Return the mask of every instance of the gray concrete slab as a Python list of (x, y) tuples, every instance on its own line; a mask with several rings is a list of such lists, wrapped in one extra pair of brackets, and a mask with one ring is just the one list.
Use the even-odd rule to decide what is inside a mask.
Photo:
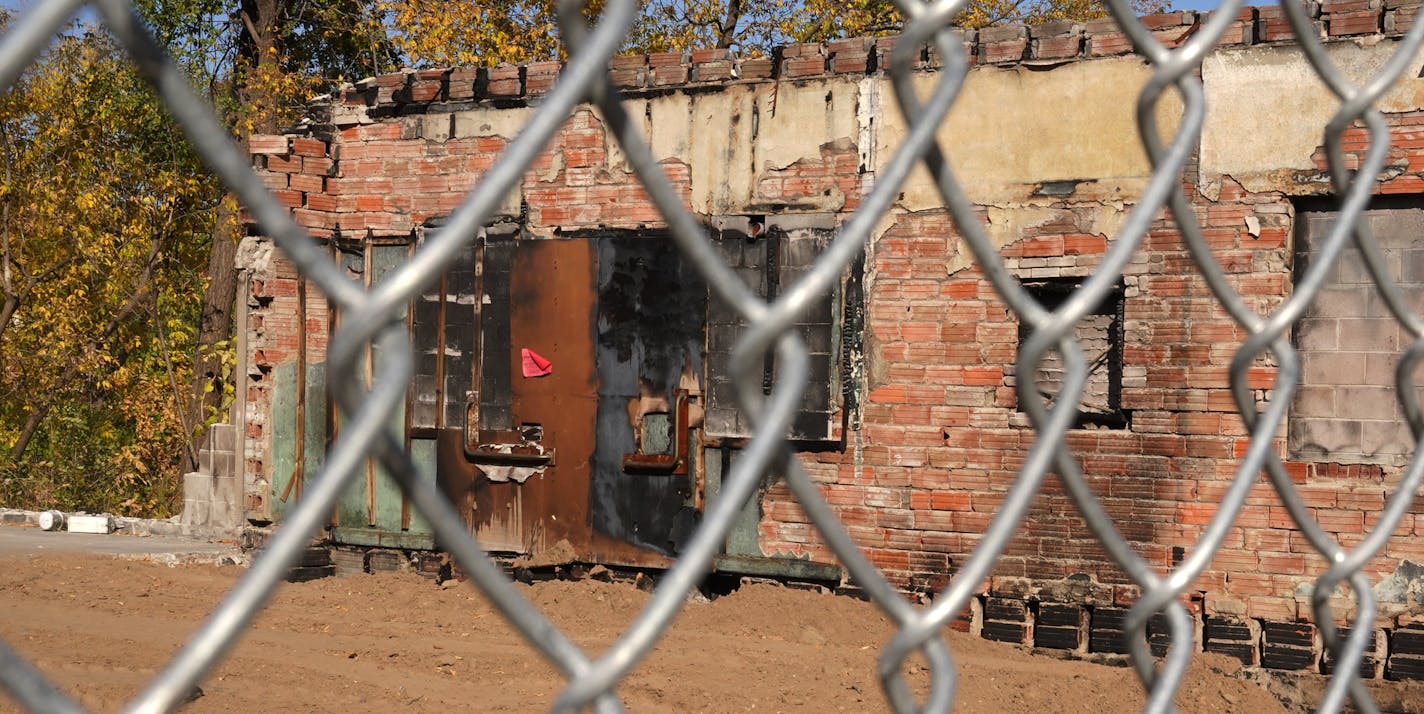
[(215, 561), (226, 556), (240, 557), (240, 549), (234, 544), (177, 536), (148, 536), (117, 533), (107, 535), (43, 531), (30, 525), (0, 525), (0, 557), (57, 553), (113, 555), (123, 557), (176, 556), (185, 559), (196, 556), (198, 560), (209, 558)]

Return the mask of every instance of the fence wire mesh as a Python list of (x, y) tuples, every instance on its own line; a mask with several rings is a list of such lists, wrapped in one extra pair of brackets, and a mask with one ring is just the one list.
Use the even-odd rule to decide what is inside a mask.
[[(1044, 309), (1007, 270), (935, 135), (958, 96), (970, 64), (953, 21), (965, 0), (895, 1), (905, 18), (904, 34), (889, 60), (888, 75), (910, 128), (853, 215), (804, 277), (768, 304), (733, 274), (664, 176), (637, 124), (627, 114), (605, 70), (639, 11), (636, 0), (610, 0), (596, 25), (588, 25), (578, 1), (559, 2), (560, 28), (572, 56), (557, 84), (492, 169), (409, 261), (367, 292), (347, 278), (266, 189), (233, 141), (123, 0), (49, 0), (19, 19), (0, 45), (0, 89), (8, 89), (75, 12), (90, 4), (150, 81), (203, 157), (275, 241), (345, 315), (330, 347), (332, 392), (347, 419), (325, 465), (272, 538), (268, 548), (169, 664), (126, 709), (133, 712), (173, 711), (228, 652), (283, 580), (368, 457), (380, 458), (460, 567), (501, 612), (568, 680), (553, 709), (622, 711), (616, 687), (659, 641), (717, 554), (736, 516), (767, 473), (779, 473), (848, 573), (899, 628), (878, 659), (885, 696), (896, 711), (949, 711), (954, 701), (958, 670), (942, 632), (965, 608), (1017, 530), (1045, 479), (1056, 473), (1097, 540), (1143, 593), (1126, 618), (1127, 647), (1152, 712), (1170, 711), (1195, 647), (1192, 619), (1181, 601), (1187, 586), (1208, 566), (1261, 474), (1275, 489), (1299, 531), (1331, 566), (1314, 584), (1314, 617), (1336, 666), (1319, 708), (1337, 712), (1350, 701), (1363, 712), (1377, 710), (1356, 674), (1372, 631), (1359, 627), (1342, 637), (1327, 604), (1330, 594), (1344, 585), (1357, 601), (1356, 621), (1372, 621), (1375, 594), (1362, 570), (1405, 516), (1424, 473), (1417, 450), (1371, 532), (1353, 550), (1343, 547), (1314, 520), (1273, 445), (1299, 380), (1300, 360), (1286, 333), (1321, 291), (1330, 267), (1350, 243), (1358, 248), (1381, 297), (1412, 340), (1396, 371), (1399, 402), (1416, 442), (1424, 424), (1412, 374), (1424, 355), (1424, 321), (1411, 309), (1362, 217), (1387, 157), (1390, 135), (1376, 103), (1400, 77), (1424, 40), (1424, 23), (1414, 23), (1380, 73), (1365, 85), (1354, 85), (1331, 63), (1302, 4), (1282, 3), (1301, 50), (1340, 104), (1324, 131), (1332, 187), (1340, 199), (1339, 216), (1287, 300), (1270, 314), (1258, 314), (1233, 290), (1209, 246), (1179, 178), (1201, 135), (1206, 109), (1199, 65), (1232, 23), (1243, 0), (1226, 0), (1182, 45), (1170, 50), (1138, 21), (1126, 0), (1109, 0), (1106, 7), (1152, 71), (1135, 107), (1140, 136), (1154, 173), (1092, 276), (1055, 310)], [(448, 500), (422, 482), (385, 417), (404, 401), (413, 371), (412, 347), (398, 308), (439, 278), (473, 239), (568, 116), (584, 101), (597, 105), (680, 249), (713, 288), (753, 326), (736, 345), (732, 364), (742, 406), (757, 428), (698, 529), (637, 620), (607, 651), (595, 656), (577, 646), (527, 601), (478, 545)], [(924, 165), (983, 274), (1030, 333), (1015, 364), (1019, 399), (1038, 435), (1001, 507), (970, 559), (927, 607), (911, 606), (862, 553), (784, 440), (808, 382), (808, 353), (793, 326), (859, 254), (912, 169)], [(1230, 363), (1232, 393), (1251, 440), (1226, 493), (1202, 536), (1179, 565), (1163, 574), (1143, 560), (1118, 531), (1065, 440), (1089, 371), (1073, 329), (1113, 289), (1154, 220), (1165, 208), (1215, 298), (1248, 335)], [(0, 684), (22, 705), (38, 713), (83, 711), (6, 643), (0, 642)], [(1280, 367), (1272, 398), (1261, 412), (1247, 381), (1248, 367), (1265, 354)], [(915, 52), (929, 43), (944, 61), (931, 92), (923, 96), (912, 85)], [(1062, 398), (1048, 405), (1033, 384), (1041, 362), (1054, 351), (1063, 362)], [(918, 651), (933, 673), (927, 698), (918, 702), (901, 675), (903, 662)], [(1171, 629), (1166, 657), (1154, 660), (1145, 637), (1148, 619), (1164, 613)], [(1357, 167), (1347, 162), (1340, 138), (1357, 122), (1366, 127), (1371, 144)], [(1163, 137), (1156, 122), (1160, 102), (1174, 93), (1184, 107), (1176, 135)], [(369, 341), (390, 356), (365, 389), (360, 357)], [(763, 356), (772, 349), (783, 366), (769, 395), (763, 395)]]

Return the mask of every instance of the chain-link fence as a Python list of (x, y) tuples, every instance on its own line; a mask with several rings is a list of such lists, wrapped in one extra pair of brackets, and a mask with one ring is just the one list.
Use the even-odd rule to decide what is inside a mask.
[[(1424, 426), (1412, 375), (1424, 354), (1424, 324), (1395, 282), (1362, 216), (1386, 162), (1390, 134), (1376, 104), (1406, 69), (1424, 39), (1424, 23), (1414, 23), (1378, 76), (1357, 87), (1330, 61), (1304, 8), (1292, 0), (1282, 4), (1300, 47), (1340, 105), (1323, 134), (1339, 215), (1288, 298), (1272, 314), (1258, 314), (1235, 292), (1212, 251), (1179, 179), (1200, 138), (1206, 112), (1199, 65), (1235, 20), (1242, 0), (1227, 0), (1182, 44), (1170, 50), (1136, 19), (1126, 0), (1108, 0), (1111, 14), (1153, 71), (1136, 104), (1140, 138), (1153, 167), (1151, 179), (1090, 278), (1053, 310), (1044, 309), (1006, 268), (935, 135), (964, 85), (970, 62), (951, 23), (965, 2), (896, 0), (906, 19), (903, 36), (887, 63), (897, 101), (910, 124), (904, 141), (878, 170), (874, 186), (810, 270), (768, 305), (731, 272), (661, 171), (637, 123), (627, 113), (605, 71), (638, 11), (636, 0), (610, 0), (596, 25), (588, 26), (578, 2), (560, 2), (561, 30), (572, 55), (560, 79), (498, 162), (444, 224), (405, 263), (367, 292), (347, 278), (253, 174), (249, 161), (122, 0), (89, 3), (151, 81), (199, 151), (260, 225), (344, 315), (330, 346), (331, 390), (347, 417), (326, 462), (256, 562), (175, 658), (128, 707), (135, 712), (171, 711), (226, 654), (283, 580), (369, 456), (381, 459), (461, 568), (509, 620), (568, 680), (554, 709), (621, 711), (616, 687), (659, 641), (716, 556), (734, 520), (769, 471), (779, 473), (851, 577), (899, 628), (878, 659), (886, 696), (897, 711), (949, 711), (956, 691), (956, 660), (941, 632), (965, 608), (1017, 530), (1050, 471), (1058, 476), (1099, 543), (1143, 593), (1126, 618), (1128, 649), (1152, 711), (1168, 711), (1194, 651), (1194, 622), (1181, 600), (1188, 585), (1207, 568), (1263, 472), (1309, 545), (1331, 565), (1315, 584), (1315, 615), (1335, 670), (1320, 709), (1336, 712), (1350, 700), (1364, 712), (1375, 708), (1356, 675), (1372, 631), (1362, 627), (1341, 635), (1328, 608), (1329, 595), (1343, 585), (1353, 591), (1360, 623), (1374, 619), (1374, 593), (1362, 571), (1407, 513), (1424, 471), (1416, 452), (1371, 532), (1348, 550), (1317, 524), (1284, 467), (1274, 444), (1299, 379), (1300, 360), (1286, 333), (1316, 298), (1334, 261), (1353, 242), (1382, 298), (1411, 339), (1396, 372), (1399, 401), (1415, 440)], [(444, 272), (471, 242), (572, 111), (585, 102), (595, 103), (668, 226), (669, 236), (721, 297), (752, 325), (735, 348), (731, 364), (743, 408), (757, 427), (698, 528), (640, 616), (614, 645), (597, 658), (583, 651), (527, 601), (479, 546), (448, 500), (420, 480), (385, 417), (405, 401), (414, 363), (407, 328), (391, 316)], [(1029, 332), (1015, 370), (1020, 403), (1037, 432), (1012, 488), (974, 553), (927, 608), (910, 605), (863, 554), (784, 441), (808, 381), (807, 350), (794, 329), (798, 317), (831, 290), (915, 168), (924, 165), (984, 276)], [(1073, 329), (1114, 287), (1164, 208), (1216, 300), (1248, 335), (1231, 362), (1232, 393), (1251, 438), (1229, 488), (1195, 547), (1167, 574), (1149, 566), (1120, 534), (1066, 442), (1089, 371)], [(18, 19), (0, 47), (0, 89), (10, 86), (84, 1), (50, 0)], [(0, 642), (0, 685), (29, 710), (51, 712), (82, 710), (25, 660)], [(1280, 367), (1272, 398), (1261, 412), (1246, 377), (1249, 367), (1265, 354)], [(911, 75), (918, 47), (932, 45), (943, 64), (930, 93), (916, 93)], [(933, 671), (927, 700), (917, 701), (900, 674), (906, 658), (918, 651)], [(1050, 357), (1061, 362), (1062, 392), (1051, 407), (1033, 386), (1040, 364)], [(1171, 627), (1166, 657), (1154, 660), (1145, 637), (1148, 620), (1161, 613)], [(1160, 102), (1173, 96), (1184, 106), (1176, 135), (1161, 136), (1156, 119)], [(1342, 146), (1342, 133), (1362, 123), (1370, 144), (1357, 166)], [(372, 341), (388, 355), (366, 391), (360, 357)], [(773, 390), (763, 394), (764, 355), (773, 349), (781, 365)]]

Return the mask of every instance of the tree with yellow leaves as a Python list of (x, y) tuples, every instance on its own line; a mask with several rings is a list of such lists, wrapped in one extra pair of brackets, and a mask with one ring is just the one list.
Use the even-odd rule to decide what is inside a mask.
[(0, 101), (0, 289), (0, 441), (7, 447), (0, 463), (0, 501), (151, 514), (165, 509), (176, 484), (176, 467), (188, 430), (184, 410), (191, 341), (201, 295), (199, 281), (218, 192), (161, 107), (118, 51), (102, 36), (75, 30), (63, 37)]

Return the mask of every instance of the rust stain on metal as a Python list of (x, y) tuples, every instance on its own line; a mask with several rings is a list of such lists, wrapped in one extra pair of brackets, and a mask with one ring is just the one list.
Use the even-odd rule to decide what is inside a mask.
[[(473, 445), (465, 471), (472, 529), (486, 547), (495, 548), (500, 544), (517, 545), (517, 552), (532, 553), (565, 539), (579, 552), (587, 552), (591, 537), (587, 514), (590, 460), (593, 449), (592, 427), (597, 405), (592, 336), (594, 256), (587, 241), (549, 240), (524, 242), (515, 253), (510, 290), (510, 355), (484, 355), (485, 359), (506, 359), (517, 376), (518, 348), (529, 347), (550, 359), (557, 367), (552, 375), (536, 379), (515, 377), (512, 386), (512, 424), (530, 428), (513, 432), (479, 432), (477, 422), (470, 425), (469, 439), (460, 444), (462, 458)], [(534, 425), (539, 425), (539, 446), (557, 452), (557, 460), (523, 484), (491, 482), (478, 472), (478, 461), (506, 464), (521, 455), (486, 453), (479, 445), (522, 443)], [(442, 481), (452, 480), (443, 471), (453, 457), (442, 444)], [(466, 415), (478, 419), (477, 406)]]
[(463, 430), (447, 429), (439, 432), (435, 435), (437, 486), (440, 492), (446, 495), (464, 519), (467, 525), (473, 528), (475, 524), (472, 514), (476, 506), (474, 482), (480, 473), (466, 457)]
[[(486, 252), (484, 238), (475, 244), (473, 265), (475, 301), (473, 305), (474, 319), (473, 340), (471, 356), (471, 377), (470, 390), (466, 397), (465, 431), (467, 435), (477, 434), (480, 428), (480, 403), (482, 392), (481, 376), (484, 357), (484, 336), (483, 321), (486, 290), (484, 265)], [(443, 323), (442, 319), (441, 349), (444, 349)]]
[[(464, 425), (447, 418), (435, 431), (437, 482), (485, 549), (537, 557), (557, 552), (574, 559), (635, 566), (668, 567), (672, 559), (627, 537), (638, 532), (639, 523), (629, 522), (626, 531), (597, 527), (593, 502), (600, 398), (599, 346), (600, 334), (600, 240), (583, 237), (571, 239), (482, 241), (474, 247), (474, 331), (467, 337), (442, 323), (442, 350), (449, 338), (471, 351), (472, 377), (464, 407)], [(692, 451), (698, 442), (687, 431), (702, 419), (697, 360), (678, 353), (666, 387), (650, 384), (630, 403), (629, 420), (651, 411), (671, 411), (678, 436), (671, 454), (633, 455), (628, 471), (619, 469), (624, 454), (637, 451), (634, 442), (606, 446), (618, 449), (612, 473), (605, 475), (641, 489), (674, 478), (691, 478)], [(526, 347), (546, 357), (556, 366), (551, 376), (521, 378), (520, 351)], [(684, 309), (685, 305), (662, 304), (660, 283), (622, 298), (653, 303), (660, 310)], [(527, 481), (491, 480), (481, 468), (526, 469)], [(463, 395), (448, 393), (441, 401), (459, 400)], [(648, 502), (648, 509), (664, 506)]]
[(686, 475), (688, 471), (689, 394), (679, 389), (676, 398), (676, 407), (674, 411), (672, 453), (666, 454), (646, 454), (638, 452), (627, 454), (623, 460), (624, 469), (631, 472), (645, 472), (678, 475)]

